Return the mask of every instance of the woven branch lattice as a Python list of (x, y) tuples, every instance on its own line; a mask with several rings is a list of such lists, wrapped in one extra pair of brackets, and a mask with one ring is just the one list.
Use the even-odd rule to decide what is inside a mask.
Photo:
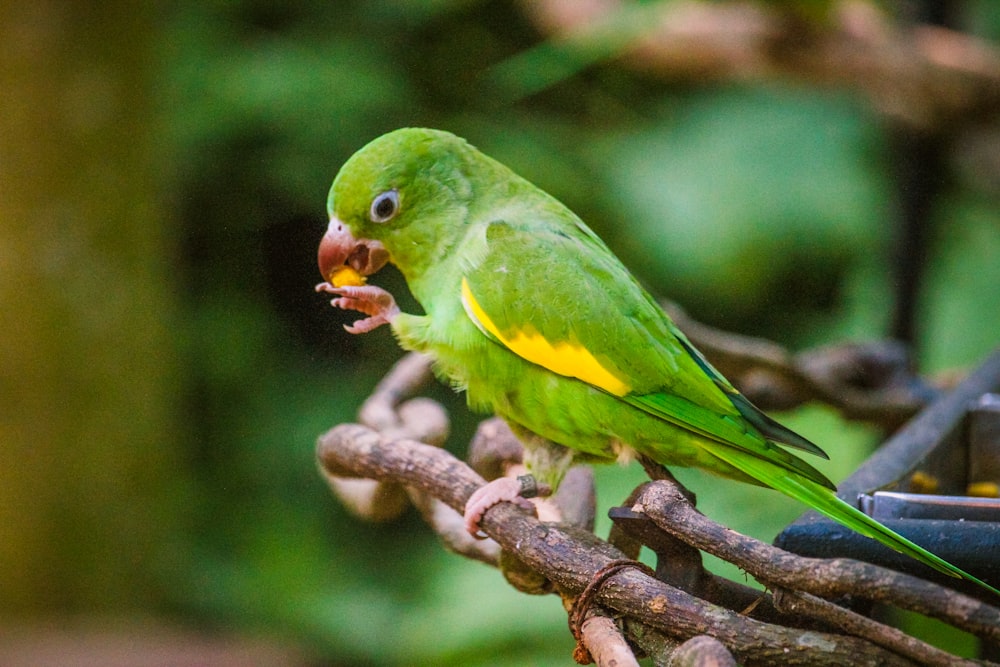
[[(510, 472), (520, 461), (520, 445), (499, 419), (483, 422), (470, 449), (470, 466), (439, 447), (447, 437), (448, 419), (440, 404), (425, 398), (411, 398), (431, 377), (429, 361), (420, 355), (408, 355), (386, 376), (360, 411), (360, 424), (341, 424), (320, 437), (318, 447), (319, 467), (336, 493), (354, 512), (377, 521), (393, 518), (412, 501), (449, 550), (500, 568), (510, 583), (526, 593), (559, 593), (570, 606), (600, 570), (611, 562), (635, 557), (641, 544), (649, 545), (661, 558), (656, 577), (628, 567), (616, 573), (600, 588), (582, 626), (582, 643), (598, 664), (636, 665), (633, 648), (652, 656), (656, 664), (700, 664), (708, 658), (720, 664), (863, 665), (936, 665), (985, 664), (961, 659), (828, 600), (868, 600), (926, 614), (994, 643), (1000, 642), (1000, 610), (950, 589), (873, 565), (847, 559), (820, 560), (800, 557), (727, 529), (696, 511), (686, 491), (665, 474), (635, 490), (620, 513), (628, 520), (617, 523), (607, 541), (593, 535), (594, 493), (589, 468), (573, 468), (553, 500), (563, 512), (564, 523), (544, 522), (504, 502), (487, 511), (481, 526), (492, 539), (479, 541), (466, 534), (460, 514), (470, 494), (488, 479)], [(732, 337), (709, 330), (696, 330), (691, 336), (700, 347), (718, 354), (712, 360), (728, 371), (757, 374), (760, 397), (777, 397), (781, 403), (811, 399), (828, 391), (839, 396), (835, 383), (857, 377), (844, 369), (880, 367), (884, 380), (851, 387), (854, 404), (861, 405), (868, 391), (871, 404), (909, 405), (896, 415), (916, 411), (922, 405), (916, 396), (903, 397), (892, 386), (914, 386), (913, 378), (903, 378), (905, 364), (893, 346), (844, 346), (792, 357), (762, 341)], [(701, 565), (701, 550), (734, 563), (767, 587), (767, 594), (708, 573)], [(769, 389), (765, 377), (779, 378)]]

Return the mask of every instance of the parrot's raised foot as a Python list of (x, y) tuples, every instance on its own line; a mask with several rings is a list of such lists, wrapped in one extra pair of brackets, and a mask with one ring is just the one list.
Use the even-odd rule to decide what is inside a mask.
[(356, 334), (369, 332), (385, 324), (389, 324), (400, 311), (392, 295), (384, 289), (373, 285), (347, 286), (335, 287), (328, 282), (317, 284), (316, 291), (339, 295), (330, 302), (334, 307), (346, 310), (354, 310), (369, 316), (344, 327), (348, 332)]
[(490, 507), (501, 502), (512, 502), (525, 509), (534, 511), (535, 506), (526, 499), (532, 497), (548, 495), (551, 491), (547, 486), (537, 484), (534, 478), (530, 475), (523, 475), (518, 477), (501, 477), (490, 482), (476, 490), (470, 497), (466, 504), (464, 515), (465, 525), (468, 532), (475, 537), (480, 538), (486, 537), (480, 532), (479, 523), (483, 515)]

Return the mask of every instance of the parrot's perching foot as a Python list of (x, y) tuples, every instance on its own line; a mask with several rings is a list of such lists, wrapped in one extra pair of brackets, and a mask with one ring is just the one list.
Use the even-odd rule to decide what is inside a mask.
[(470, 497), (465, 506), (464, 518), (467, 531), (475, 537), (480, 538), (486, 537), (480, 532), (479, 523), (484, 513), (491, 507), (501, 502), (512, 502), (525, 509), (535, 511), (535, 506), (527, 499), (547, 495), (552, 492), (547, 486), (538, 484), (531, 475), (521, 475), (516, 477), (501, 477), (490, 482), (476, 490)]
[(400, 311), (392, 295), (382, 288), (372, 285), (348, 285), (336, 287), (327, 282), (316, 285), (316, 291), (339, 295), (330, 302), (332, 306), (345, 310), (354, 310), (369, 316), (365, 319), (359, 320), (349, 326), (345, 325), (347, 331), (354, 334), (365, 333), (373, 330), (385, 324), (389, 324)]

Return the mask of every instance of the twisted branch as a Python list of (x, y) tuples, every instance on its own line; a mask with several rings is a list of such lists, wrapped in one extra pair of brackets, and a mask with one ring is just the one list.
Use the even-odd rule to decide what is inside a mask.
[[(739, 661), (750, 664), (830, 665), (839, 664), (910, 664), (902, 655), (923, 664), (963, 664), (955, 658), (880, 624), (868, 622), (867, 641), (855, 637), (791, 628), (758, 621), (719, 605), (712, 604), (641, 573), (627, 570), (612, 577), (596, 597), (601, 605), (680, 641), (707, 634), (726, 645)], [(335, 427), (320, 439), (318, 455), (325, 474), (379, 478), (412, 487), (445, 503), (457, 513), (463, 509), (468, 496), (485, 481), (463, 463), (444, 450), (408, 439), (390, 440), (361, 425), (347, 424)], [(621, 552), (587, 532), (557, 524), (542, 523), (510, 504), (502, 503), (487, 511), (482, 523), (483, 530), (503, 548), (553, 584), (561, 594), (571, 597), (579, 594), (598, 570), (609, 562), (624, 557)], [(936, 593), (923, 603), (938, 617), (950, 619), (957, 626), (990, 638), (1000, 626), (1000, 612), (965, 596), (922, 581), (918, 584)], [(826, 573), (840, 582), (837, 588), (865, 598), (867, 579), (861, 576), (861, 584), (852, 583), (862, 570), (881, 571), (882, 577), (902, 577), (908, 587), (918, 581), (865, 564), (840, 559), (824, 562)], [(808, 588), (808, 580), (815, 575), (814, 561), (785, 553), (781, 567), (803, 560), (792, 570), (800, 576), (777, 577), (802, 589)], [(723, 541), (732, 551), (739, 551), (748, 539), (730, 531)], [(750, 571), (760, 568), (755, 558), (733, 558), (734, 562)], [(648, 489), (671, 488), (663, 481), (652, 483)], [(845, 621), (840, 627), (852, 632), (858, 628)], [(814, 613), (799, 604), (794, 613)], [(681, 516), (675, 519), (682, 524), (692, 518)], [(648, 504), (654, 496), (644, 496)], [(700, 523), (712, 524), (703, 517)], [(885, 600), (895, 601), (890, 593)]]
[(834, 408), (846, 419), (867, 422), (889, 430), (899, 427), (939, 395), (939, 391), (913, 372), (908, 350), (902, 343), (891, 341), (852, 343), (810, 349), (796, 354), (769, 340), (725, 332), (693, 320), (676, 304), (666, 302), (664, 308), (678, 326), (718, 369), (758, 406), (766, 410), (788, 410), (816, 400)]
[[(675, 575), (654, 577), (628, 570), (612, 576), (596, 595), (597, 604), (621, 620), (613, 633), (607, 620), (584, 623), (584, 643), (601, 665), (620, 657), (623, 639), (659, 656), (688, 654), (695, 638), (707, 635), (722, 644), (741, 664), (912, 664), (939, 665), (970, 664), (905, 634), (828, 602), (825, 598), (848, 597), (886, 603), (932, 616), (993, 642), (1000, 641), (1000, 610), (935, 584), (869, 564), (845, 559), (822, 560), (800, 557), (731, 531), (701, 515), (670, 478), (645, 484), (630, 497), (631, 512), (647, 521), (632, 545), (620, 533), (612, 544), (596, 538), (587, 527), (593, 520), (592, 480), (582, 467), (559, 489), (575, 525), (543, 523), (505, 502), (488, 510), (481, 525), (493, 540), (475, 541), (464, 532), (460, 515), (470, 494), (485, 482), (481, 476), (440, 447), (415, 440), (410, 432), (442, 438), (442, 408), (428, 399), (403, 400), (429, 378), (428, 360), (411, 354), (390, 373), (362, 409), (363, 417), (382, 426), (383, 432), (360, 424), (341, 424), (322, 436), (317, 447), (321, 471), (336, 491), (345, 481), (368, 483), (371, 495), (396, 487), (413, 499), (449, 549), (502, 568), (509, 581), (520, 589), (538, 593), (554, 591), (572, 601), (600, 569), (612, 561), (634, 556), (640, 542), (648, 544), (660, 555), (665, 541), (673, 540), (731, 561), (776, 592), (773, 597), (715, 577), (701, 569), (700, 558), (683, 558)], [(493, 419), (477, 433), (476, 460), (492, 476), (503, 474), (505, 465), (519, 463), (520, 454), (509, 432)], [(665, 583), (661, 578), (681, 583), (688, 591)], [(591, 618), (607, 616), (594, 609)]]
[[(734, 1), (722, 3), (689, 0), (666, 3), (645, 11), (640, 28), (619, 50), (627, 64), (671, 80), (726, 81), (783, 79), (855, 90), (865, 95), (878, 111), (909, 127), (926, 131), (952, 128), (964, 122), (992, 122), (1000, 105), (1000, 50), (982, 39), (936, 26), (924, 25), (906, 26), (893, 21), (876, 3), (859, 0), (836, 0), (824, 11), (811, 14), (792, 3)], [(585, 48), (596, 40), (614, 38), (614, 23), (629, 6), (620, 0), (544, 0), (521, 3), (524, 13), (543, 31), (568, 48)]]

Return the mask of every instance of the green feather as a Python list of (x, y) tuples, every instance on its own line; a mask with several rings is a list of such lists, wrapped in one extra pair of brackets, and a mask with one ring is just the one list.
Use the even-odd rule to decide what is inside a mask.
[[(700, 444), (715, 456), (729, 464), (749, 473), (744, 466), (733, 463), (730, 457), (720, 455), (720, 451), (737, 450), (742, 462), (752, 457), (785, 472), (799, 475), (829, 490), (836, 490), (835, 485), (811, 465), (782, 449), (751, 428), (731, 418), (721, 418), (717, 415), (709, 414), (680, 397), (667, 394), (623, 397), (625, 401), (661, 418), (695, 432), (705, 437)], [(764, 485), (771, 486), (769, 480), (750, 474)], [(720, 423), (729, 426), (725, 431), (720, 427)]]
[(802, 436), (785, 427), (762, 412), (732, 386), (704, 357), (687, 339), (680, 331), (675, 328), (673, 333), (689, 354), (709, 377), (720, 387), (743, 417), (768, 439), (802, 450), (825, 459), (829, 459), (828, 455), (816, 445)]
[(740, 468), (766, 485), (802, 502), (821, 514), (918, 561), (946, 575), (971, 581), (998, 595), (1000, 591), (891, 530), (838, 497), (829, 489), (819, 485), (812, 481), (794, 474), (765, 460), (753, 456), (744, 451), (728, 447), (708, 445), (711, 452), (731, 464)]
[[(586, 460), (609, 461), (636, 452), (664, 465), (696, 466), (725, 477), (774, 488), (825, 515), (947, 574), (963, 577), (997, 593), (995, 589), (900, 536), (834, 496), (832, 483), (819, 471), (778, 444), (826, 457), (814, 443), (782, 426), (752, 405), (699, 353), (595, 233), (561, 203), (452, 134), (435, 130), (403, 129), (378, 138), (349, 159), (332, 185), (327, 208), (359, 239), (377, 240), (387, 249), (426, 314), (399, 314), (390, 323), (402, 346), (431, 355), (438, 373), (467, 394), (471, 407), (500, 414), (525, 438), (527, 463), (547, 483), (557, 485), (572, 457), (552, 454), (560, 445)], [(374, 198), (392, 188), (398, 193), (399, 207), (392, 220), (373, 222), (369, 213)]]

